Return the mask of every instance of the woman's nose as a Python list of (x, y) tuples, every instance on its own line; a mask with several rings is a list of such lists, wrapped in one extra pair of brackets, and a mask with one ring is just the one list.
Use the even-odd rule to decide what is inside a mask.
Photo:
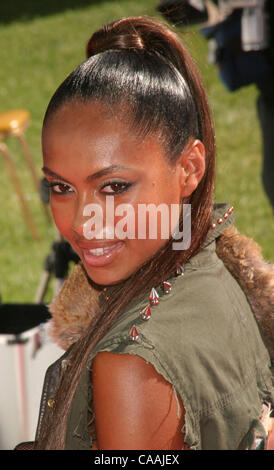
[(74, 214), (73, 218), (71, 222), (71, 228), (76, 234), (82, 238), (83, 236), (84, 225), (87, 220), (86, 208), (90, 203), (92, 201), (88, 201), (86, 196), (84, 195), (79, 195), (74, 210)]
[(104, 225), (104, 212), (102, 207), (99, 203), (89, 201), (84, 197), (78, 204), (76, 209), (72, 223), (72, 229), (76, 234), (82, 238), (89, 240), (93, 238), (100, 238), (100, 234), (102, 234)]

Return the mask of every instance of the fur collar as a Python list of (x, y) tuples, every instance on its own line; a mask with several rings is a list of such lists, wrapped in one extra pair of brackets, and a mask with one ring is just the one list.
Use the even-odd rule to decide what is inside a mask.
[[(274, 358), (274, 264), (268, 263), (263, 260), (259, 246), (251, 239), (239, 234), (235, 228), (231, 226), (223, 231), (216, 240), (216, 253), (241, 286), (249, 302), (263, 333), (270, 355)], [(74, 267), (71, 275), (64, 283), (58, 295), (49, 307), (52, 316), (49, 327), (49, 333), (52, 338), (61, 348), (66, 349), (82, 335), (90, 322), (91, 318), (99, 312), (99, 294), (90, 283), (83, 267), (81, 263)]]
[(218, 256), (240, 285), (246, 296), (252, 309), (260, 328), (270, 355), (274, 360), (274, 264), (265, 261), (262, 256), (261, 249), (257, 243), (252, 239), (240, 234), (233, 225), (223, 232), (223, 234), (217, 239), (216, 248), (216, 252)]
[(95, 290), (90, 283), (85, 270), (81, 263), (77, 263), (74, 267), (70, 276), (64, 282), (57, 296), (49, 306), (49, 310), (53, 318), (49, 322), (49, 334), (52, 338), (61, 348), (66, 350), (71, 344), (75, 343), (84, 332), (91, 320), (99, 311), (99, 296), (100, 292)]

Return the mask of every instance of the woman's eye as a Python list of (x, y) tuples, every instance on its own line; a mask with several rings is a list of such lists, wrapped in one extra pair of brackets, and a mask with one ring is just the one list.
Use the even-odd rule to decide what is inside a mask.
[(73, 191), (71, 187), (68, 185), (64, 183), (50, 182), (49, 185), (49, 187), (52, 193), (60, 195), (63, 195), (69, 193)]
[(101, 192), (102, 192), (106, 194), (118, 194), (123, 192), (127, 190), (131, 185), (131, 183), (125, 182), (108, 182), (102, 187)]

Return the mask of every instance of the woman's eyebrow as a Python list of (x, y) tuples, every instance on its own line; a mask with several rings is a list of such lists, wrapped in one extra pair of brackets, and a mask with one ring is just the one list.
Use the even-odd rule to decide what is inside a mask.
[(61, 180), (69, 184), (71, 184), (71, 183), (58, 174), (54, 172), (48, 168), (46, 167), (42, 167), (42, 169), (43, 173), (50, 176)]
[[(85, 180), (90, 181), (99, 178), (115, 171), (128, 170), (131, 168), (121, 166), (119, 165), (112, 165), (110, 166), (102, 169), (90, 175)], [(46, 167), (43, 167), (42, 170), (45, 174), (49, 174), (48, 175), (59, 179), (69, 184), (71, 184), (70, 182), (65, 179), (61, 176)]]
[(104, 168), (87, 177), (87, 181), (93, 180), (99, 178), (115, 171), (128, 170), (131, 168), (121, 166), (119, 165), (111, 165), (111, 166)]

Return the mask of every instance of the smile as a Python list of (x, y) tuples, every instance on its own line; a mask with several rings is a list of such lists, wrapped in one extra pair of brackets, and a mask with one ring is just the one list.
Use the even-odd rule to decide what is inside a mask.
[(99, 267), (104, 266), (112, 262), (121, 251), (125, 244), (123, 241), (119, 241), (110, 245), (110, 244), (96, 248), (92, 248), (90, 249), (86, 248), (82, 249), (83, 256), (83, 260), (88, 266), (95, 267)]
[(96, 256), (100, 256), (104, 254), (109, 253), (110, 250), (111, 252), (111, 250), (115, 245), (110, 246), (112, 247), (104, 248), (98, 248), (89, 250), (89, 254), (90, 252), (91, 254)]

